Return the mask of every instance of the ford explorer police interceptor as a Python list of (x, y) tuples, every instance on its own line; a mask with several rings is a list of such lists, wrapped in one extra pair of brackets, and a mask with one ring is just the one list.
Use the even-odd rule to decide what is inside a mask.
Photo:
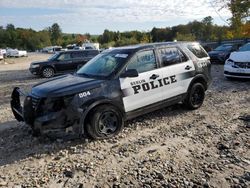
[(60, 76), (38, 84), (33, 87), (30, 93), (26, 94), (19, 88), (15, 87), (12, 93), (11, 107), (15, 117), (19, 121), (23, 121), (30, 125), (34, 132), (38, 134), (52, 132), (62, 132), (68, 134), (73, 133), (81, 136), (86, 131), (93, 139), (100, 139), (112, 137), (121, 131), (124, 125), (124, 121), (138, 116), (176, 103), (181, 102), (191, 109), (198, 109), (202, 104), (205, 96), (205, 92), (211, 82), (210, 69), (211, 64), (208, 55), (202, 47), (197, 42), (164, 42), (121, 47), (104, 51), (91, 60), (74, 74)]

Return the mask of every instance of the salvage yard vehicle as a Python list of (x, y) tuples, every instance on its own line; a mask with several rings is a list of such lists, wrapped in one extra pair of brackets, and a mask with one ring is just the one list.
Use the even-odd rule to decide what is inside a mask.
[(227, 78), (250, 78), (250, 43), (247, 43), (238, 50), (238, 51), (231, 53), (230, 57), (226, 60), (226, 62), (224, 66), (224, 76)]
[(26, 94), (18, 87), (14, 88), (12, 94), (11, 107), (16, 120), (28, 123), (36, 134), (53, 133), (67, 134), (73, 133), (80, 136), (87, 132), (92, 138), (97, 139), (109, 138), (119, 133), (123, 128), (125, 121), (155, 110), (181, 102), (190, 109), (196, 109), (200, 107), (204, 101), (205, 93), (211, 81), (211, 77), (210, 72), (211, 66), (208, 55), (204, 49), (197, 42), (164, 42), (129, 46), (110, 49), (104, 51), (91, 60), (74, 74), (65, 75), (57, 77), (35, 85), (32, 89), (30, 93)]
[(58, 52), (51, 56), (47, 61), (33, 62), (30, 64), (30, 68), (29, 69), (31, 73), (35, 75), (39, 75), (43, 77), (48, 78), (52, 77), (57, 74), (68, 73), (76, 71), (78, 69), (87, 62), (98, 54), (99, 54), (99, 50), (70, 50), (68, 51), (64, 51)]
[(27, 57), (27, 51), (23, 50), (13, 49), (10, 48), (6, 50), (6, 56), (9, 57)]
[(0, 53), (2, 58), (0, 58), (1, 59), (6, 58), (6, 49), (0, 49)]
[(238, 50), (238, 45), (236, 44), (224, 44), (219, 46), (213, 50), (209, 52), (208, 53), (210, 57), (210, 61), (213, 63), (225, 63), (226, 59), (228, 59), (228, 56), (229, 58), (231, 52)]
[(0, 50), (0, 60), (4, 59), (4, 56), (1, 52)]

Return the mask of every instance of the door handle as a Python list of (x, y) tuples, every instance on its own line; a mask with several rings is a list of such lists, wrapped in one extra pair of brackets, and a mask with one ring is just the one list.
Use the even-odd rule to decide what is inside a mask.
[(192, 67), (188, 65), (185, 67), (185, 70), (190, 70)]
[(159, 75), (155, 74), (154, 74), (149, 78), (151, 79), (155, 79), (159, 77)]

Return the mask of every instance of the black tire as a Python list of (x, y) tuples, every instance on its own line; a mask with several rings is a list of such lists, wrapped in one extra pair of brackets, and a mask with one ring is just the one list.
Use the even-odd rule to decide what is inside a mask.
[(111, 105), (102, 105), (95, 108), (90, 112), (87, 125), (86, 126), (87, 133), (94, 139), (103, 139), (110, 138), (116, 135), (123, 129), (124, 125), (124, 124), (121, 112), (115, 107)]
[(51, 67), (44, 67), (42, 70), (42, 77), (46, 78), (50, 78), (54, 76), (55, 72), (53, 68)]
[(188, 94), (184, 102), (184, 103), (187, 108), (192, 110), (197, 109), (202, 105), (205, 97), (205, 88), (203, 84), (199, 83), (194, 83), (189, 90)]

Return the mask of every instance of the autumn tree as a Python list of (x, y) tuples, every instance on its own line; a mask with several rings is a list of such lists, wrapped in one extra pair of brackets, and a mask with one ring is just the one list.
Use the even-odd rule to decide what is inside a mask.
[(226, 8), (231, 12), (232, 16), (230, 19), (231, 23), (231, 27), (233, 31), (234, 35), (234, 37), (242, 37), (242, 28), (245, 23), (246, 25), (247, 19), (248, 17), (249, 19), (250, 7), (250, 1), (248, 0), (211, 0), (211, 2), (213, 2), (217, 3), (220, 9)]
[(85, 35), (78, 34), (76, 37), (76, 44), (80, 46), (89, 38)]

